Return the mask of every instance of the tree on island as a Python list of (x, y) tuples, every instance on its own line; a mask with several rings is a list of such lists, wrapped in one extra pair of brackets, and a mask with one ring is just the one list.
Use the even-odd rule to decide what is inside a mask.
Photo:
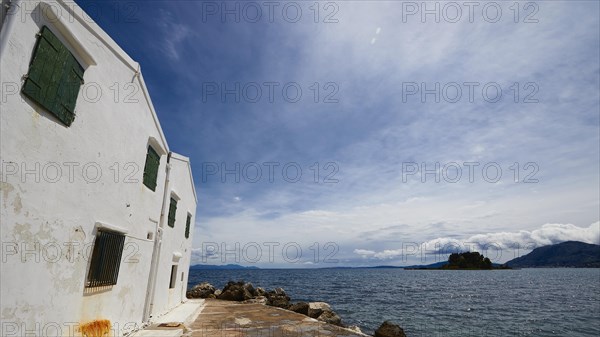
[(467, 252), (463, 253), (454, 253), (450, 255), (448, 260), (448, 264), (442, 266), (442, 269), (493, 269), (492, 263), (490, 259), (484, 256), (477, 252)]

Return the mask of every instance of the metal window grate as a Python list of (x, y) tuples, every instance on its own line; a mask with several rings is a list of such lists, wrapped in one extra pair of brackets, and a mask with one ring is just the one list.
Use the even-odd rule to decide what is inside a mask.
[(88, 277), (87, 287), (95, 287), (115, 285), (117, 282), (121, 259), (124, 246), (125, 236), (122, 234), (105, 231), (98, 231), (96, 236)]

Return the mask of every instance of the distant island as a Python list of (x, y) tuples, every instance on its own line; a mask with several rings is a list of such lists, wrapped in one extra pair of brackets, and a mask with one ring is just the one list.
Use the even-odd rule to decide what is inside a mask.
[(511, 267), (523, 268), (560, 267), (583, 268), (600, 268), (600, 245), (591, 244), (575, 241), (567, 241), (562, 243), (540, 247), (535, 249), (528, 254), (509, 261), (506, 264)]
[(512, 269), (506, 265), (493, 264), (490, 259), (477, 252), (465, 252), (463, 253), (454, 253), (450, 255), (447, 262), (440, 262), (429, 265), (421, 266), (414, 266), (406, 267), (403, 269), (414, 270), (481, 270), (504, 269)]
[(494, 266), (489, 258), (484, 256), (478, 252), (466, 252), (464, 253), (454, 253), (450, 255), (447, 263), (440, 267), (440, 269), (455, 270), (480, 270), (503, 269), (511, 269), (507, 265)]
[(487, 258), (476, 252), (472, 253), (468, 252), (464, 253), (451, 254), (447, 262), (439, 262), (427, 265), (417, 265), (404, 267), (404, 269), (415, 270), (461, 270), (463, 269), (470, 270), (503, 269), (520, 268), (600, 268), (600, 245), (591, 244), (575, 241), (568, 241), (566, 242), (539, 247), (527, 254), (509, 261), (502, 265), (493, 263)]
[(261, 269), (255, 266), (251, 266), (247, 267), (235, 264), (219, 265), (218, 265), (197, 264), (190, 267), (190, 270), (241, 270), (245, 269), (248, 270), (248, 269), (252, 270)]

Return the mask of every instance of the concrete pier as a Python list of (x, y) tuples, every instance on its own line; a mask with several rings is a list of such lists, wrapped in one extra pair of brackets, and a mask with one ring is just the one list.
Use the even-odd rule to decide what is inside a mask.
[(207, 299), (202, 310), (193, 323), (186, 326), (187, 330), (184, 335), (188, 337), (274, 337), (327, 336), (353, 336), (362, 337), (366, 335), (354, 331), (318, 321), (301, 314), (274, 307), (258, 304), (247, 304), (236, 302)]

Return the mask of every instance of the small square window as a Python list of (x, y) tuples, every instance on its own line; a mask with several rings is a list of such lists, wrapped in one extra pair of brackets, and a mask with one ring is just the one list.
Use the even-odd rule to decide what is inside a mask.
[(117, 282), (121, 261), (125, 238), (123, 234), (100, 230), (97, 232), (87, 279), (87, 287), (95, 287), (115, 285)]

